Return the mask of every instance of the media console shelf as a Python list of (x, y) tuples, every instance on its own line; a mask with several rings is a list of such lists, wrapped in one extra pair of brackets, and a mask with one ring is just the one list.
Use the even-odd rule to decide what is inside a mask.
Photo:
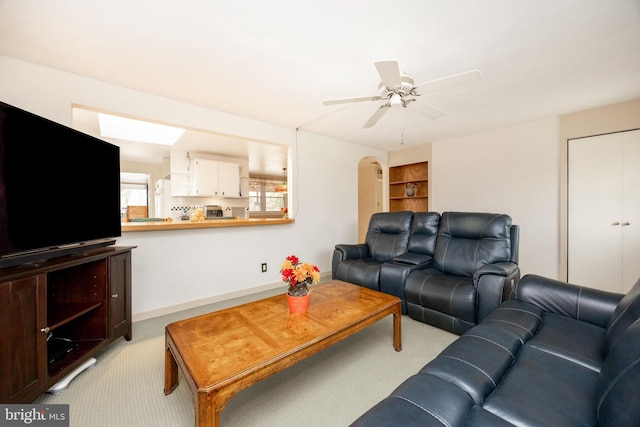
[(103, 348), (121, 336), (131, 341), (131, 251), (134, 247), (110, 246), (41, 262), (0, 269), (0, 340), (3, 344), (0, 348), (0, 376), (3, 380), (0, 389), (0, 403), (27, 403), (32, 401)]

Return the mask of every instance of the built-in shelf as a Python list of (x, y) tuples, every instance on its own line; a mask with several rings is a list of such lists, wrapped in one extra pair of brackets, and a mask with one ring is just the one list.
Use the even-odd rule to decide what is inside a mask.
[[(417, 163), (392, 167), (389, 168), (389, 211), (428, 211), (429, 206), (428, 201), (428, 162)], [(409, 190), (414, 190), (412, 196)]]

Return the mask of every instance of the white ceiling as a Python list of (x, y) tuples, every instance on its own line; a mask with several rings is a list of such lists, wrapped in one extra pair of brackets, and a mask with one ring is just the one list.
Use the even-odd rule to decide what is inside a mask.
[[(44, 65), (147, 92), (288, 127), (295, 128), (385, 150), (399, 149), (402, 135), (406, 147), (624, 101), (640, 97), (640, 0), (407, 0), (383, 1), (361, 0), (233, 0), (122, 0), (79, 2), (75, 0), (0, 0), (0, 54)], [(402, 69), (419, 83), (474, 69), (482, 71), (481, 85), (455, 88), (431, 94), (424, 101), (447, 113), (437, 120), (429, 120), (408, 109), (392, 109), (371, 129), (360, 128), (382, 102), (370, 102), (326, 107), (321, 102), (329, 99), (376, 95), (379, 77), (372, 63), (388, 59), (398, 60)]]

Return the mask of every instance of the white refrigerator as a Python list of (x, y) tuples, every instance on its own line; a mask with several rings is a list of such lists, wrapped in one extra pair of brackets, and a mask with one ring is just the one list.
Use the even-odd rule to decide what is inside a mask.
[(162, 179), (155, 182), (155, 218), (165, 218), (171, 216), (171, 189), (170, 180)]

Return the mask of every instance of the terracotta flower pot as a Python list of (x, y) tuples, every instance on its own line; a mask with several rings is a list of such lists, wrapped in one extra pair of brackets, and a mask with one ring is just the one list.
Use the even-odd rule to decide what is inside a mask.
[(287, 299), (290, 313), (296, 314), (297, 313), (305, 313), (308, 311), (308, 307), (310, 299), (310, 293), (306, 294), (308, 295), (302, 296), (292, 296), (287, 293)]

